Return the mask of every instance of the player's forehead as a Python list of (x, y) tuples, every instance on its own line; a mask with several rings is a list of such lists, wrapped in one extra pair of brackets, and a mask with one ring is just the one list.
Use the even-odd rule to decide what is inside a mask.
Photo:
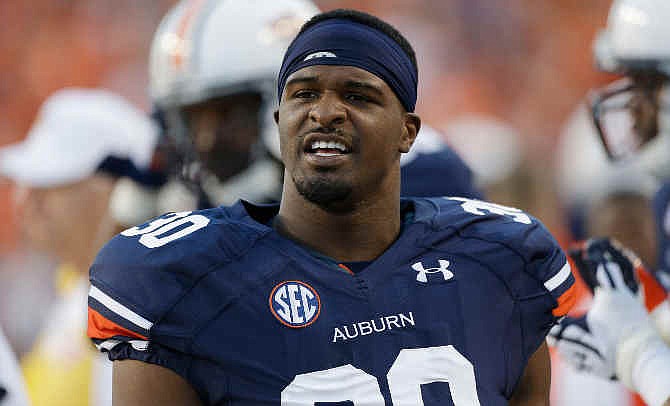
[(373, 74), (363, 69), (352, 66), (320, 65), (313, 65), (298, 70), (290, 75), (287, 80), (286, 87), (299, 86), (311, 83), (315, 85), (343, 87), (360, 87), (372, 91), (377, 91), (381, 93), (392, 93), (391, 89), (384, 80)]

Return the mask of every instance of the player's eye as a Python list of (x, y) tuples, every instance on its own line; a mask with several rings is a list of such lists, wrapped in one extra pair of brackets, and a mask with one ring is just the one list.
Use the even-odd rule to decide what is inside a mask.
[(315, 99), (318, 95), (316, 91), (307, 89), (303, 89), (296, 91), (293, 95), (294, 98), (310, 100)]
[(358, 93), (350, 93), (346, 95), (346, 99), (352, 102), (369, 102), (370, 98), (362, 94)]

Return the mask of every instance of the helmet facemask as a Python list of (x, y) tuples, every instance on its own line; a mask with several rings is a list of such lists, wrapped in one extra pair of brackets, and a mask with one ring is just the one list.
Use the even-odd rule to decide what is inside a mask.
[(261, 96), (255, 93), (244, 93), (210, 100), (206, 102), (186, 107), (183, 111), (190, 139), (195, 150), (198, 160), (206, 171), (214, 175), (222, 182), (246, 169), (261, 153), (259, 128)]
[[(196, 195), (209, 204), (230, 204), (238, 197), (236, 193), (263, 201), (269, 198), (278, 198), (278, 192), (274, 186), (276, 176), (270, 176), (269, 171), (276, 172), (279, 164), (264, 144), (263, 137), (265, 131), (277, 130), (267, 128), (266, 117), (268, 108), (265, 95), (252, 91), (245, 91), (212, 98), (191, 105), (162, 110), (163, 119), (166, 123), (163, 144), (175, 175)], [(240, 186), (236, 185), (244, 178), (250, 181), (240, 192)], [(261, 172), (268, 181), (256, 178), (253, 173)], [(254, 186), (252, 191), (244, 190)]]
[(662, 116), (670, 113), (670, 106), (666, 97), (668, 76), (657, 72), (643, 72), (630, 75), (590, 94), (590, 103), (595, 127), (609, 157), (613, 160), (622, 160), (629, 159), (638, 154), (643, 150), (663, 132), (662, 123)]

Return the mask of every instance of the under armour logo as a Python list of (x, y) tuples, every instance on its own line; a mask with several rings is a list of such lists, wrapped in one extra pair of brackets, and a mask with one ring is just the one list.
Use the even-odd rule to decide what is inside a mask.
[(306, 57), (305, 57), (303, 61), (305, 61), (316, 58), (334, 58), (338, 57), (334, 53), (327, 51), (318, 51), (320, 52), (315, 52), (310, 54)]
[(427, 274), (438, 273), (438, 272), (442, 273), (444, 280), (448, 280), (454, 277), (454, 275), (448, 268), (451, 261), (439, 259), (438, 262), (440, 266), (433, 268), (425, 268), (421, 262), (414, 263), (411, 267), (417, 272), (416, 280), (419, 282), (428, 283)]

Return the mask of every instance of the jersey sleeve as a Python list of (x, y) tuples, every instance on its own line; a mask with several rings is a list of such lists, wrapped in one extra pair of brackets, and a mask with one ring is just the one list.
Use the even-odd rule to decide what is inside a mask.
[(188, 342), (207, 314), (193, 314), (187, 309), (175, 310), (185, 297), (209, 271), (216, 260), (225, 260), (225, 254), (218, 250), (214, 235), (206, 228), (211, 219), (204, 215), (185, 212), (165, 215), (141, 226), (129, 229), (113, 238), (99, 253), (90, 269), (90, 287), (88, 299), (88, 323), (87, 334), (96, 346), (112, 360), (133, 359), (160, 365), (171, 369), (181, 375), (188, 381), (189, 351)]
[(520, 248), (527, 257), (526, 273), (540, 281), (545, 289), (555, 301), (555, 305), (551, 310), (552, 315), (558, 318), (564, 316), (570, 311), (576, 300), (576, 292), (575, 281), (570, 265), (564, 252), (546, 228), (541, 223), (537, 222), (534, 228), (529, 232)]
[(535, 352), (544, 341), (549, 330), (560, 318), (568, 313), (576, 301), (576, 293), (575, 280), (565, 254), (553, 237), (538, 220), (532, 219), (533, 223), (521, 234), (521, 238), (512, 246), (524, 260), (525, 268), (523, 273), (514, 287), (520, 314), (521, 338), (523, 349), (522, 357), (527, 359)]
[[(498, 302), (492, 305), (490, 317), (505, 321), (504, 327), (490, 332), (500, 337), (506, 360), (506, 395), (511, 396), (524, 373), (529, 360), (542, 344), (552, 326), (569, 311), (575, 300), (574, 278), (565, 254), (557, 242), (542, 223), (535, 218), (519, 209), (483, 201), (457, 197), (449, 197), (441, 199), (427, 199), (437, 206), (438, 213), (431, 219), (430, 230), (446, 230), (435, 239), (454, 241), (453, 250), (474, 259), (482, 269), (494, 276), (488, 286), (484, 280), (475, 280), (474, 292), (485, 292)], [(484, 319), (490, 315), (484, 313), (478, 316)]]
[[(503, 264), (510, 267), (499, 271), (514, 298), (516, 310), (512, 319), (517, 326), (509, 332), (510, 377), (514, 377), (510, 382), (515, 382), (512, 391), (522, 376), (528, 361), (544, 342), (551, 327), (572, 308), (576, 299), (575, 280), (565, 253), (551, 234), (539, 220), (518, 210), (501, 216), (495, 221), (500, 227), (493, 226), (493, 231), (489, 236), (500, 244), (499, 252), (495, 256), (500, 259), (494, 263), (499, 269)], [(506, 213), (500, 208), (499, 213)]]
[(496, 271), (508, 285), (518, 299), (546, 296), (550, 299), (540, 307), (547, 313), (556, 318), (564, 316), (571, 308), (575, 301), (574, 277), (565, 254), (553, 236), (539, 220), (519, 209), (479, 200), (460, 197), (449, 197), (441, 200), (447, 204), (442, 208), (451, 215), (443, 217), (441, 225), (458, 229), (461, 235), (474, 240), (482, 240), (493, 244), (497, 248), (486, 254), (488, 264), (495, 264)]

